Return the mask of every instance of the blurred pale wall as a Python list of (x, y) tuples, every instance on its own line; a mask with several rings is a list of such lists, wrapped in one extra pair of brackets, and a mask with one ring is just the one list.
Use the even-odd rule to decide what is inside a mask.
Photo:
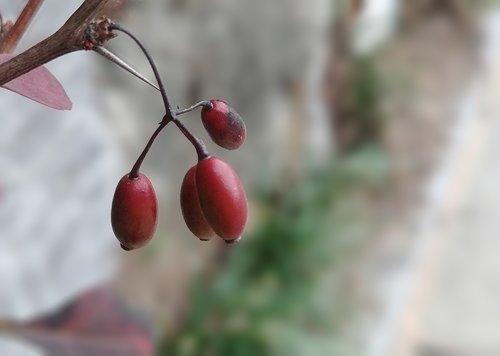
[[(96, 99), (99, 95), (92, 80), (95, 64), (87, 53), (74, 53), (46, 65), (62, 83), (73, 102), (73, 111), (56, 111), (5, 90), (2, 91), (1, 101), (2, 113), (0, 123), (0, 160), (6, 169), (0, 180), (3, 193), (0, 202), (0, 275), (4, 285), (0, 294), (0, 318), (27, 320), (53, 311), (88, 288), (110, 280), (116, 273), (118, 262), (118, 251), (109, 220), (110, 204), (116, 182), (120, 174), (120, 154), (100, 111)], [(63, 7), (56, 1), (45, 2), (16, 51), (22, 51), (56, 31), (79, 5), (80, 1), (67, 1)], [(5, 20), (14, 20), (26, 1), (0, 1), (0, 9)]]

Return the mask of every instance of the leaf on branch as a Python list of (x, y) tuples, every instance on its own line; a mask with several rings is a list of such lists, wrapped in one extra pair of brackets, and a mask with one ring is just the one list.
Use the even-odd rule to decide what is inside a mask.
[[(72, 104), (69, 98), (61, 84), (50, 72), (46, 67), (40, 66), (26, 73), (1, 86), (46, 106), (59, 110), (69, 110), (72, 108)], [(7, 53), (2, 53), (0, 56), (0, 64), (5, 62), (15, 56), (15, 54)]]

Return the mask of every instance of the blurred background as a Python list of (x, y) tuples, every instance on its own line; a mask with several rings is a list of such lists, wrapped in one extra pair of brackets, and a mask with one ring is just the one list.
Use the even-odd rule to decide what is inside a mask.
[[(222, 241), (199, 242), (183, 224), (178, 193), (185, 172), (195, 163), (195, 152), (174, 127), (168, 127), (157, 140), (142, 168), (156, 188), (160, 208), (158, 230), (151, 243), (139, 251), (123, 252), (112, 233), (109, 220), (111, 201), (116, 183), (129, 170), (164, 114), (159, 94), (95, 53), (73, 53), (46, 65), (62, 83), (73, 102), (72, 112), (57, 112), (3, 90), (0, 99), (3, 114), (0, 123), (0, 161), (4, 169), (0, 181), (0, 345), (1, 355), (283, 355), (452, 356), (500, 354), (500, 264), (499, 260), (500, 162), (497, 156), (500, 131), (500, 4), (492, 0), (258, 0), (250, 1), (229, 0), (123, 0), (105, 13), (140, 37), (157, 62), (172, 102), (183, 108), (203, 99), (223, 98), (242, 115), (248, 128), (247, 141), (238, 151), (224, 151), (210, 142), (196, 112), (186, 115), (183, 122), (208, 145), (209, 151), (229, 162), (240, 175), (249, 197), (250, 217), (242, 242), (230, 247)], [(58, 29), (81, 2), (46, 0), (16, 51), (26, 49)], [(120, 35), (105, 45), (146, 76), (153, 77), (145, 59), (130, 40)], [(4, 20), (15, 19), (26, 1), (0, 0), (0, 10)]]

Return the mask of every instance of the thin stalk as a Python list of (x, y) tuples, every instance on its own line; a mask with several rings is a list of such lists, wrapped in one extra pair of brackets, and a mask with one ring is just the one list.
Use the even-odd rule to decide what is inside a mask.
[[(155, 139), (164, 127), (171, 121), (173, 121), (186, 138), (189, 140), (196, 150), (199, 161), (209, 156), (208, 152), (204, 143), (190, 132), (177, 118), (177, 112), (173, 110), (157, 67), (152, 57), (138, 38), (119, 24), (112, 23), (109, 27), (109, 30), (116, 30), (124, 33), (130, 37), (140, 48), (146, 57), (152, 69), (159, 87), (165, 107), (166, 113), (155, 132), (153, 134), (145, 148), (131, 170), (129, 176), (132, 180), (137, 177), (141, 165)], [(202, 105), (212, 105), (208, 102), (201, 102), (191, 106), (191, 110)]]
[(93, 51), (99, 54), (110, 61), (114, 63), (150, 86), (159, 91), (160, 90), (158, 86), (145, 77), (115, 54), (104, 47), (100, 46), (93, 47)]
[(165, 108), (167, 116), (167, 121), (174, 120), (176, 116), (175, 111), (173, 111), (168, 98), (164, 85), (162, 81), (156, 65), (153, 59), (147, 50), (138, 38), (129, 31), (120, 25), (115, 23), (112, 23), (109, 28), (111, 30), (116, 30), (124, 33), (127, 35), (139, 46), (146, 57), (153, 71), (159, 87), (161, 93)]
[(199, 107), (205, 107), (210, 109), (214, 107), (213, 106), (210, 101), (201, 101), (187, 108), (180, 110), (176, 110), (176, 115), (181, 115), (190, 112)]
[(191, 143), (194, 147), (196, 151), (198, 158), (199, 161), (204, 159), (208, 157), (210, 155), (209, 154), (203, 141), (192, 134), (178, 119), (175, 119), (171, 121), (173, 121), (179, 129), (184, 135)]
[(154, 132), (143, 150), (141, 154), (130, 171), (129, 176), (130, 179), (134, 179), (138, 177), (138, 174), (141, 166), (143, 162), (154, 142), (156, 138), (163, 129), (170, 121), (171, 120), (163, 120), (159, 125), (158, 127)]

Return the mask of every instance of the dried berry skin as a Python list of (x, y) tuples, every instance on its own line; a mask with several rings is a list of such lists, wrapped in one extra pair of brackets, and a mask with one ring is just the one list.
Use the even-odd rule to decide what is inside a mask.
[(140, 172), (137, 178), (130, 179), (127, 173), (119, 182), (116, 188), (112, 204), (111, 215), (112, 228), (123, 249), (130, 250), (142, 247), (152, 238), (156, 229), (157, 221), (157, 201), (154, 189), (149, 179)]
[(196, 170), (196, 181), (201, 207), (204, 215), (209, 224), (217, 235), (228, 241), (237, 240), (243, 233), (247, 219), (248, 207), (246, 196), (240, 180), (230, 165), (218, 158), (214, 157), (208, 157), (198, 162)]
[(231, 150), (239, 148), (243, 143), (246, 137), (246, 127), (240, 115), (223, 101), (215, 99), (209, 101), (212, 105), (212, 108), (207, 107), (203, 107), (201, 114), (203, 125), (213, 141), (221, 147)]
[(215, 233), (206, 220), (201, 208), (196, 183), (196, 165), (189, 169), (185, 176), (181, 187), (180, 196), (181, 209), (184, 220), (190, 231), (201, 240), (206, 241), (213, 237)]

